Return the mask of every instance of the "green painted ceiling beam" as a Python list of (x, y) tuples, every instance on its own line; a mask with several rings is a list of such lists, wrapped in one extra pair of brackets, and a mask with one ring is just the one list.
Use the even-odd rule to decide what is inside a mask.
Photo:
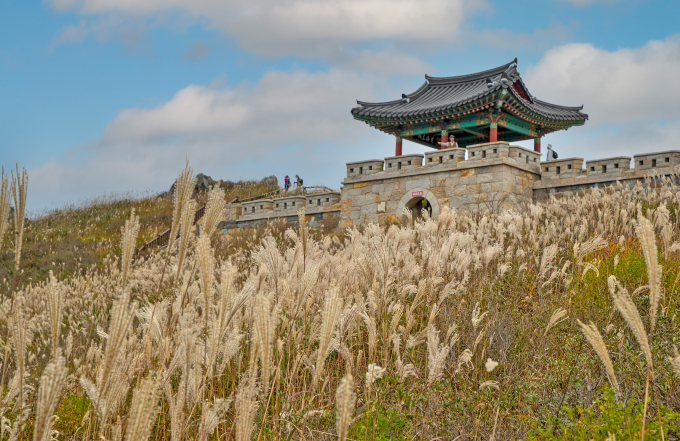
[(463, 132), (469, 133), (475, 135), (481, 136), (482, 134), (483, 133), (467, 128), (462, 128)]

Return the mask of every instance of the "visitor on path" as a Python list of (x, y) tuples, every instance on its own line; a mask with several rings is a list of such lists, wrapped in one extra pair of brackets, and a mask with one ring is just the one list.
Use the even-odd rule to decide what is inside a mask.
[(441, 145), (441, 149), (451, 148), (458, 147), (457, 142), (456, 144), (454, 135), (450, 135), (449, 137), (449, 141), (447, 142), (441, 143), (443, 142), (438, 142), (439, 145)]
[(558, 154), (552, 149), (552, 145), (548, 143), (547, 148), (546, 157), (546, 161), (550, 161), (558, 159)]
[(296, 189), (300, 190), (301, 188), (302, 190), (303, 183), (303, 179), (300, 178), (299, 175), (296, 175)]
[(291, 182), (289, 177), (290, 176), (286, 175), (284, 181), (284, 188), (285, 192), (288, 192), (291, 186)]

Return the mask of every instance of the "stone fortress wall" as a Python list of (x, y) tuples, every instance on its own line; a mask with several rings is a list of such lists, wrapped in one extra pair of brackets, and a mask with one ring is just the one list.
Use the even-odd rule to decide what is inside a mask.
[(539, 153), (503, 142), (493, 142), (461, 148), (453, 148), (429, 151), (424, 154), (413, 154), (347, 163), (347, 175), (342, 184), (341, 192), (330, 192), (290, 195), (269, 199), (263, 199), (228, 205), (227, 218), (222, 227), (226, 233), (229, 229), (254, 227), (276, 220), (298, 222), (298, 209), (304, 207), (309, 226), (330, 228), (339, 232), (351, 227), (375, 223), (382, 225), (399, 222), (405, 208), (409, 208), (422, 199), (426, 199), (431, 208), (432, 216), (436, 218), (443, 209), (494, 211), (509, 209), (555, 197), (570, 196), (596, 187), (607, 186), (618, 181), (624, 185), (634, 185), (638, 182), (645, 182), (649, 175), (670, 175), (676, 166), (680, 166), (680, 150), (635, 155), (632, 159), (625, 156), (585, 161), (581, 158), (566, 158), (542, 163)]
[(336, 229), (340, 219), (340, 192), (329, 191), (325, 192), (285, 195), (270, 199), (261, 199), (239, 203), (227, 204), (227, 217), (220, 227), (226, 232), (233, 229), (250, 228), (265, 225), (270, 221), (281, 220), (293, 223), (298, 223), (298, 209), (304, 207), (306, 219), (310, 227), (323, 227)]
[(386, 224), (398, 221), (404, 209), (423, 197), (431, 206), (432, 216), (436, 218), (443, 208), (489, 211), (513, 208), (537, 201), (546, 201), (552, 196), (569, 196), (595, 187), (606, 186), (618, 181), (625, 185), (633, 185), (646, 179), (650, 174), (671, 175), (675, 166), (680, 165), (680, 150), (634, 155), (632, 169), (630, 157), (618, 157), (585, 161), (581, 158), (570, 158), (541, 162), (539, 153), (503, 142), (470, 145), (467, 150), (456, 148), (436, 150), (422, 154), (415, 154), (347, 163), (347, 177), (343, 180), (340, 229), (370, 223)]

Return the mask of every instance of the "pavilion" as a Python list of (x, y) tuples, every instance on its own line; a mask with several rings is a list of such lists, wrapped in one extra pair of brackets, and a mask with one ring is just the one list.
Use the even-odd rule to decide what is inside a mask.
[(541, 101), (531, 95), (516, 69), (518, 64), (516, 59), (509, 63), (493, 69), (473, 74), (453, 77), (435, 77), (425, 76), (426, 82), (412, 94), (402, 94), (402, 99), (380, 103), (357, 102), (359, 106), (352, 109), (353, 117), (396, 137), (396, 156), (402, 156), (402, 139), (438, 149), (440, 141), (447, 142), (449, 135), (454, 135), (459, 147), (490, 142), (534, 139), (534, 150), (540, 153), (540, 141), (542, 136), (555, 131), (584, 124), (588, 116), (580, 111), (583, 107), (565, 107)]

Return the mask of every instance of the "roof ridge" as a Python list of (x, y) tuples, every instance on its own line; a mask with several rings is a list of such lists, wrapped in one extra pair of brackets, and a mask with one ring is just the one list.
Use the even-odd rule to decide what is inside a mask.
[(428, 82), (432, 85), (439, 85), (473, 81), (480, 79), (484, 79), (490, 76), (499, 74), (505, 71), (513, 64), (517, 64), (517, 57), (514, 60), (501, 66), (484, 71), (460, 76), (442, 77), (433, 77), (426, 74), (425, 77)]

